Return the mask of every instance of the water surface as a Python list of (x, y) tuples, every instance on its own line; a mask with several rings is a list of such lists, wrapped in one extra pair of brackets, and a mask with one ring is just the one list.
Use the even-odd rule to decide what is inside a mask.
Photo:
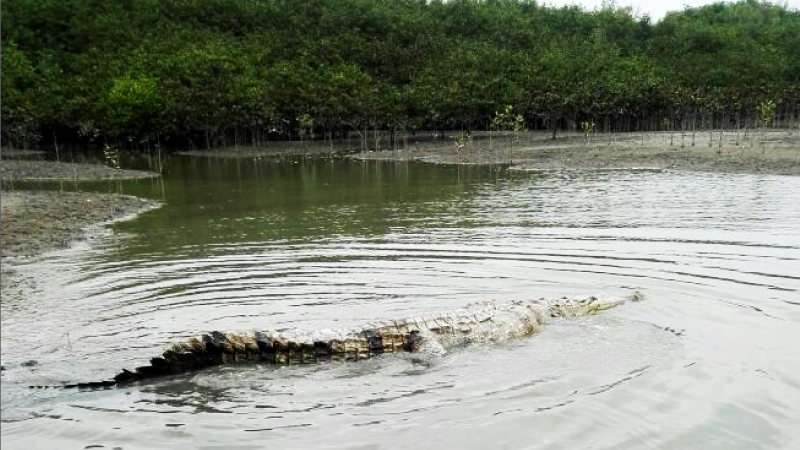
[[(800, 412), (800, 177), (671, 173), (512, 174), (502, 170), (313, 160), (225, 160), (174, 156), (164, 179), (80, 186), (157, 198), (166, 206), (114, 227), (113, 232), (19, 268), (40, 281), (21, 302), (3, 303), (2, 374), (2, 441), (9, 448), (251, 448), (641, 448), (756, 449), (797, 448), (796, 425)], [(514, 344), (467, 348), (442, 356), (390, 355), (364, 362), (301, 367), (228, 367), (127, 388), (96, 392), (32, 391), (22, 385), (105, 378), (124, 368), (143, 364), (166, 343), (201, 331), (339, 327), (460, 307), (475, 301), (640, 291), (646, 299), (589, 318), (554, 322), (540, 335)], [(30, 358), (40, 362), (32, 370), (18, 365)]]

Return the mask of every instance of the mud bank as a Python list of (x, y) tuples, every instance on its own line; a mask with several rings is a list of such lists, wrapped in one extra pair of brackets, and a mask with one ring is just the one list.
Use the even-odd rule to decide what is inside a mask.
[(87, 228), (91, 226), (141, 213), (160, 206), (157, 202), (127, 195), (50, 191), (15, 191), (3, 190), (0, 196), (0, 241), (2, 272), (0, 285), (4, 295), (19, 282), (14, 275), (13, 263), (21, 258), (40, 255), (46, 252), (66, 247), (76, 240), (88, 238)]
[(672, 170), (729, 173), (756, 173), (790, 175), (800, 175), (800, 130), (779, 130), (758, 134), (715, 133), (699, 132), (694, 135), (675, 133), (612, 133), (586, 137), (578, 133), (565, 134), (553, 140), (542, 133), (528, 133), (517, 138), (497, 137), (490, 143), (486, 137), (476, 138), (471, 144), (457, 150), (453, 144), (443, 140), (438, 143), (412, 144), (404, 149), (357, 153), (352, 158), (368, 161), (417, 161), (440, 164), (479, 165), (505, 165), (517, 170), (531, 171), (606, 170), (641, 168), (660, 170)]
[(160, 175), (152, 172), (133, 170), (117, 169), (97, 164), (72, 163), (38, 160), (10, 160), (4, 159), (0, 165), (0, 177), (5, 181), (56, 181), (113, 180), (148, 178), (156, 177)]
[(564, 149), (550, 149), (519, 156), (511, 170), (537, 171), (592, 170), (639, 168), (701, 172), (800, 175), (800, 150), (776, 149), (728, 148), (719, 152), (715, 149), (701, 148), (668, 149), (658, 148), (610, 148)]
[(216, 158), (237, 159), (271, 158), (311, 156), (318, 157), (338, 157), (344, 154), (353, 152), (357, 147), (357, 141), (354, 147), (345, 142), (338, 141), (331, 145), (326, 142), (310, 142), (304, 143), (292, 141), (272, 142), (269, 146), (253, 147), (227, 147), (204, 150), (189, 150), (177, 152), (178, 155), (186, 156)]

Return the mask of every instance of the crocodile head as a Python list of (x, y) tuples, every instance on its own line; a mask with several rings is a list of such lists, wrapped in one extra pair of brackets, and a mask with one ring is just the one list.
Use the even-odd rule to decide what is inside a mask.
[(577, 300), (564, 300), (557, 302), (550, 306), (551, 314), (555, 316), (566, 317), (574, 317), (598, 313), (625, 303), (627, 301), (639, 301), (643, 297), (638, 292), (625, 296), (601, 298), (594, 296)]
[(623, 304), (627, 301), (640, 301), (642, 297), (641, 293), (636, 292), (626, 296), (604, 298), (590, 297), (580, 302), (585, 302), (585, 306), (587, 310), (587, 314), (595, 314), (600, 312), (617, 306)]

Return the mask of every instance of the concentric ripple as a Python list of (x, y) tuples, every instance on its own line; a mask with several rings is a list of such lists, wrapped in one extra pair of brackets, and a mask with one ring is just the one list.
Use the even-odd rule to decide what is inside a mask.
[[(126, 448), (385, 448), (792, 448), (800, 407), (800, 200), (800, 178), (774, 176), (609, 172), (537, 176), (414, 165), (264, 161), (204, 164), (201, 159), (176, 158), (163, 187), (138, 181), (124, 186), (125, 192), (162, 198), (167, 206), (114, 228), (118, 233), (19, 267), (39, 282), (21, 302), (3, 304), (2, 442), (14, 448), (82, 448), (93, 445)], [(506, 345), (469, 347), (444, 355), (391, 355), (359, 363), (284, 367), (226, 367), (124, 389), (97, 392), (31, 391), (22, 386), (104, 378), (124, 367), (139, 366), (168, 342), (202, 331), (340, 327), (461, 307), (470, 302), (628, 291), (642, 291), (646, 300), (587, 318), (552, 322), (540, 336)], [(32, 358), (39, 362), (32, 369), (19, 364)]]

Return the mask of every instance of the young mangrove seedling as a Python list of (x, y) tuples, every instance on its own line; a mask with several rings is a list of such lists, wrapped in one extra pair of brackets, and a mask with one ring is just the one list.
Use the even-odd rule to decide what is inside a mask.
[(774, 114), (775, 109), (775, 105), (774, 101), (770, 100), (763, 100), (758, 106), (758, 121), (761, 131), (761, 139), (762, 155), (765, 151), (765, 135), (766, 127), (772, 118)]

